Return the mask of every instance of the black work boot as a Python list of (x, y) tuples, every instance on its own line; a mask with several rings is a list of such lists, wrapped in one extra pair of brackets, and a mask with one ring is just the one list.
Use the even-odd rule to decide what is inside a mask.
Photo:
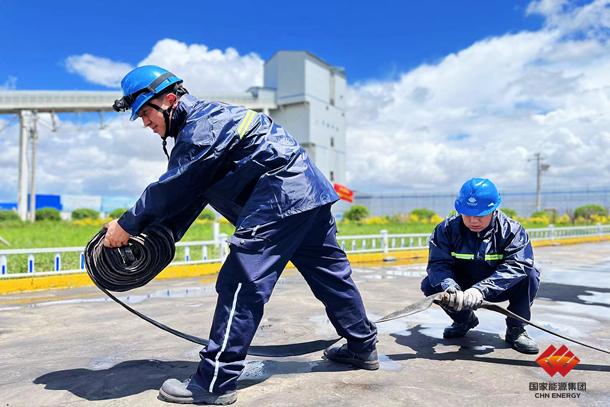
[(379, 363), (376, 348), (368, 352), (361, 352), (357, 353), (349, 350), (347, 344), (343, 344), (345, 345), (328, 348), (324, 351), (324, 356), (330, 360), (339, 363), (348, 364), (362, 369), (371, 370), (375, 370), (379, 369)]
[(513, 327), (507, 327), (505, 338), (506, 342), (512, 345), (512, 348), (522, 353), (529, 354), (536, 354), (540, 351), (535, 341), (530, 337), (529, 337), (523, 326), (517, 326)]
[(176, 379), (169, 379), (165, 381), (159, 391), (158, 399), (168, 402), (183, 404), (197, 404), (220, 405), (225, 405), (234, 403), (237, 399), (237, 392), (233, 391), (222, 394), (211, 393), (206, 389), (200, 385), (192, 377), (182, 382)]
[(474, 313), (475, 312), (471, 312), (469, 318), (464, 322), (459, 323), (454, 321), (453, 324), (445, 329), (443, 333), (443, 338), (447, 339), (464, 337), (470, 329), (476, 327), (479, 323), (478, 319)]

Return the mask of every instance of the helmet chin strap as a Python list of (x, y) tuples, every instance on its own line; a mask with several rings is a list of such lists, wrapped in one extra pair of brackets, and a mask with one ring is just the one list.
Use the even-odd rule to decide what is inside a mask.
[(161, 136), (162, 140), (162, 146), (163, 150), (169, 161), (169, 155), (167, 149), (167, 142), (166, 140), (170, 131), (170, 124), (171, 126), (170, 116), (173, 109), (173, 105), (167, 109), (163, 109), (159, 106), (150, 102), (146, 104), (163, 114), (164, 119), (165, 123), (165, 134)]

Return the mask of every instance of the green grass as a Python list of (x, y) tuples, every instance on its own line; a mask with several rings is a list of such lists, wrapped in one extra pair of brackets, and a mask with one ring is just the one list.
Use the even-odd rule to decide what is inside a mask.
[[(99, 230), (101, 226), (85, 225), (76, 225), (70, 222), (55, 222), (45, 221), (33, 223), (25, 223), (17, 221), (0, 222), (0, 236), (9, 242), (10, 246), (4, 245), (0, 239), (0, 249), (46, 248), (59, 247), (84, 247), (87, 243)], [(429, 233), (433, 230), (435, 225), (429, 224), (403, 224), (397, 223), (368, 225), (353, 223), (338, 223), (338, 236), (379, 234), (381, 230), (386, 230), (391, 234), (420, 233)], [(194, 224), (182, 240), (183, 242), (213, 239), (212, 224)], [(27, 270), (27, 255), (10, 255), (8, 264), (10, 273), (23, 272)], [(47, 255), (36, 255), (36, 270), (53, 270), (54, 254)], [(62, 270), (79, 268), (79, 253), (62, 254)], [(190, 254), (191, 260), (198, 260), (202, 258), (201, 248), (193, 247)], [(234, 232), (233, 226), (226, 224), (221, 224), (221, 232), (230, 235)], [(176, 255), (177, 260), (184, 260), (184, 248), (178, 248)], [(548, 226), (543, 224), (529, 224), (527, 222), (523, 224), (527, 228), (538, 228)], [(208, 258), (217, 257), (217, 252), (209, 252)], [(346, 242), (346, 248), (350, 249), (353, 242)], [(360, 248), (362, 241), (355, 242), (356, 248)]]
[[(89, 226), (75, 225), (69, 222), (39, 222), (33, 223), (5, 222), (0, 224), (0, 236), (9, 242), (10, 247), (0, 243), (0, 249), (37, 248), (83, 246), (99, 231), (100, 226)], [(375, 225), (345, 224), (338, 223), (338, 231), (339, 235), (352, 235), (377, 234), (384, 229), (391, 233), (427, 233), (432, 231), (434, 225), (426, 224), (417, 224), (413, 225), (401, 224)], [(182, 241), (212, 240), (213, 234), (211, 224), (193, 224)], [(221, 233), (232, 234), (234, 230), (233, 226), (221, 223)]]

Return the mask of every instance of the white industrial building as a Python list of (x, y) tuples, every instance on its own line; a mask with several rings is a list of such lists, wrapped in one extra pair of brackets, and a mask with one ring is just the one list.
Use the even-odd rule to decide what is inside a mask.
[[(198, 98), (243, 105), (249, 108), (267, 113), (286, 128), (303, 146), (314, 161), (331, 182), (345, 183), (345, 150), (346, 146), (345, 109), (346, 78), (343, 70), (332, 66), (309, 52), (301, 51), (279, 51), (264, 64), (264, 87), (253, 87), (241, 93), (221, 94), (197, 94)], [(28, 195), (36, 197), (35, 179), (37, 134), (36, 127), (36, 112), (53, 113), (102, 112), (112, 111), (113, 101), (123, 95), (115, 91), (0, 91), (0, 114), (17, 114), (20, 119), (19, 178), (17, 203), (18, 213), (22, 219), (34, 219), (35, 199), (30, 200), (28, 209)]]
[(278, 107), (270, 112), (272, 117), (282, 124), (293, 134), (324, 173), (332, 182), (345, 183), (345, 103), (346, 81), (344, 70), (329, 65), (310, 53), (299, 51), (280, 51), (265, 63), (264, 76), (264, 87), (275, 91), (275, 99)]

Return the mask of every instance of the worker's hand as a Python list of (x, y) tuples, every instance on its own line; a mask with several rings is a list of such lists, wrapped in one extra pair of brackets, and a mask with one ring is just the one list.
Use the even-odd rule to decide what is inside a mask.
[(107, 230), (104, 238), (103, 245), (107, 247), (119, 247), (127, 245), (130, 235), (119, 225), (117, 220), (113, 220), (104, 226)]
[(464, 291), (463, 302), (463, 308), (470, 310), (476, 310), (482, 303), (484, 298), (482, 293), (477, 288), (471, 287)]
[(463, 309), (463, 305), (464, 293), (456, 288), (457, 287), (448, 287), (445, 291), (447, 295), (443, 301), (443, 305), (445, 305), (449, 309), (453, 311), (460, 311)]

